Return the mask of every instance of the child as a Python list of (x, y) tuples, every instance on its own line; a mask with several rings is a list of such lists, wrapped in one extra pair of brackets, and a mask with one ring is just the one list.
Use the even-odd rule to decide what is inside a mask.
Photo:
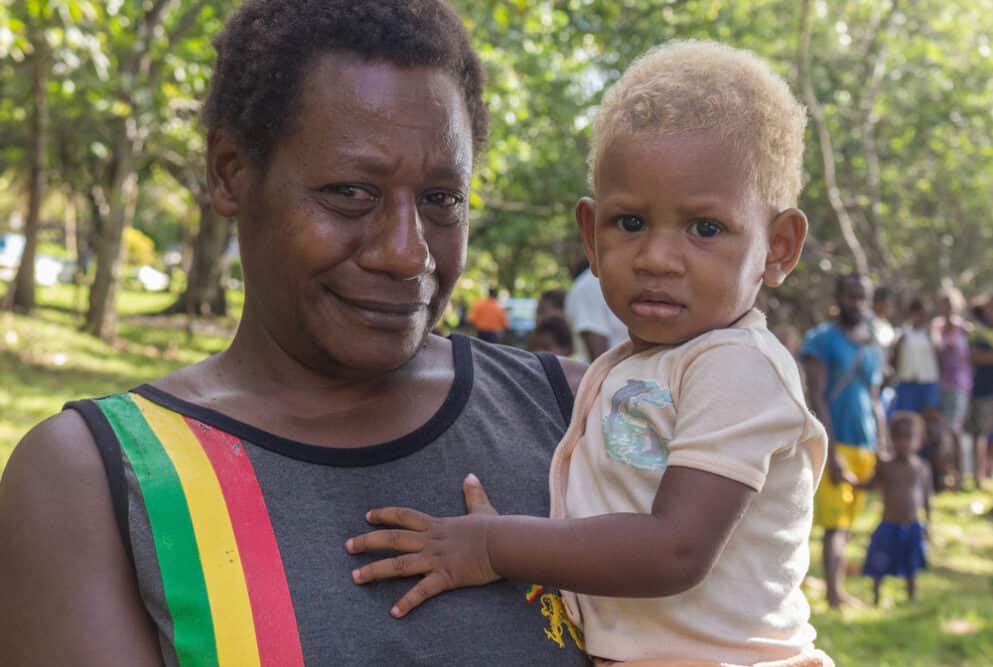
[(569, 357), (573, 351), (572, 335), (568, 324), (564, 317), (557, 315), (551, 315), (538, 320), (535, 328), (531, 333), (528, 339), (527, 349), (534, 352), (545, 351), (564, 357)]
[[(805, 113), (782, 80), (752, 54), (711, 43), (680, 42), (651, 51), (636, 61), (605, 97), (593, 129), (590, 181), (597, 199), (583, 198), (575, 210), (585, 249), (611, 310), (627, 325), (631, 337), (593, 362), (582, 380), (571, 424), (553, 459), (550, 475), (552, 519), (476, 513), (444, 520), (399, 507), (373, 510), (367, 520), (407, 529), (376, 531), (347, 541), (350, 554), (389, 549), (407, 553), (361, 567), (352, 574), (357, 583), (398, 576), (426, 575), (391, 611), (395, 617), (444, 590), (507, 578), (541, 582), (562, 588), (567, 614), (584, 632), (586, 652), (602, 662), (652, 659), (651, 664), (834, 665), (814, 646), (808, 604), (799, 586), (808, 568), (813, 493), (824, 466), (827, 436), (805, 405), (796, 364), (752, 306), (762, 285), (778, 287), (799, 260), (806, 233), (806, 217), (794, 207), (800, 188)], [(463, 488), (467, 495), (483, 493), (472, 474)]]
[(896, 411), (890, 419), (890, 437), (894, 453), (892, 458), (879, 461), (873, 478), (861, 486), (865, 488), (880, 487), (883, 497), (883, 520), (873, 533), (862, 573), (873, 578), (874, 604), (878, 606), (881, 580), (885, 575), (902, 576), (906, 581), (908, 599), (913, 601), (915, 594), (915, 575), (917, 570), (926, 568), (925, 546), (924, 542), (926, 529), (919, 521), (922, 508), (929, 524), (930, 519), (931, 467), (917, 453), (923, 437), (923, 421), (918, 414), (907, 411)]
[(918, 453), (921, 459), (929, 464), (932, 476), (932, 489), (936, 494), (956, 485), (957, 481), (956, 472), (956, 447), (954, 434), (948, 426), (943, 415), (938, 409), (928, 407), (923, 414), (923, 433)]

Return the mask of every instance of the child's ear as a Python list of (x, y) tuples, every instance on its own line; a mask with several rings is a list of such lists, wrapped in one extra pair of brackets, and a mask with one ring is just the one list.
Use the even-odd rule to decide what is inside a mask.
[(211, 130), (208, 136), (207, 167), (207, 181), (213, 207), (219, 215), (230, 218), (236, 216), (240, 208), (240, 198), (244, 189), (251, 178), (252, 171), (242, 148), (227, 131), (221, 129)]
[(575, 213), (577, 223), (579, 227), (585, 253), (589, 263), (591, 272), (598, 277), (598, 270), (596, 258), (595, 232), (596, 210), (596, 201), (588, 197), (583, 197), (577, 202)]
[(766, 257), (763, 281), (766, 286), (775, 287), (780, 286), (799, 261), (807, 233), (808, 224), (805, 214), (797, 208), (789, 208), (779, 213), (769, 226), (769, 249)]

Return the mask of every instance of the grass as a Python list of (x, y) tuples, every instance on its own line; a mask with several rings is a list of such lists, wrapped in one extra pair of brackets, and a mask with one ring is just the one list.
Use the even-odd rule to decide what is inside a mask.
[[(147, 315), (167, 307), (176, 296), (168, 293), (122, 292), (119, 299), (120, 320), (117, 341), (105, 343), (77, 331), (82, 318), (76, 311), (78, 302), (73, 286), (60, 285), (38, 290), (38, 307), (32, 317), (0, 313), (0, 471), (4, 466), (14, 445), (32, 425), (57, 412), (66, 401), (114, 393), (156, 378), (222, 349), (228, 342), (236, 321), (228, 319), (205, 324), (198, 323), (192, 338), (187, 335), (185, 316), (158, 317)], [(232, 293), (233, 310), (240, 311), (240, 294)]]
[[(879, 608), (830, 610), (824, 601), (820, 562), (820, 533), (816, 533), (811, 543), (812, 565), (807, 590), (814, 611), (812, 621), (818, 632), (818, 646), (830, 654), (839, 666), (908, 667), (986, 667), (993, 664), (993, 521), (988, 514), (993, 506), (993, 496), (988, 490), (963, 492), (946, 492), (935, 497), (929, 545), (929, 570), (917, 577), (917, 602), (907, 604), (904, 581), (896, 578), (884, 578)], [(871, 603), (871, 580), (858, 574), (869, 538), (881, 514), (881, 506), (877, 497), (872, 498), (853, 530), (846, 552), (850, 566), (846, 589), (860, 599)]]
[[(813, 560), (807, 588), (820, 647), (832, 655), (839, 667), (986, 667), (993, 664), (993, 521), (987, 515), (993, 505), (993, 495), (988, 491), (945, 493), (936, 498), (931, 533), (930, 570), (918, 577), (918, 601), (907, 605), (902, 580), (885, 580), (880, 608), (829, 610), (823, 600), (819, 533), (811, 541)], [(198, 326), (192, 339), (187, 337), (185, 317), (147, 317), (171, 302), (173, 295), (123, 291), (119, 300), (121, 319), (118, 341), (110, 345), (78, 332), (77, 296), (71, 287), (59, 286), (38, 291), (40, 307), (32, 318), (0, 313), (0, 471), (14, 445), (33, 424), (58, 411), (65, 401), (116, 392), (160, 376), (223, 348), (234, 326), (234, 319)], [(857, 574), (869, 536), (881, 512), (878, 499), (872, 498), (853, 531), (846, 553), (853, 568), (848, 580), (848, 591), (865, 601), (871, 601), (871, 581)], [(240, 295), (232, 292), (234, 311), (240, 311)]]

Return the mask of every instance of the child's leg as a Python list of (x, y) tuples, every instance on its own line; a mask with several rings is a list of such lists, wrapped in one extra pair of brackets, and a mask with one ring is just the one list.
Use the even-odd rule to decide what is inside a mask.
[(906, 577), (906, 581), (908, 600), (912, 602), (915, 598), (915, 575), (912, 574)]
[(881, 577), (873, 577), (873, 604), (878, 607), (880, 598)]

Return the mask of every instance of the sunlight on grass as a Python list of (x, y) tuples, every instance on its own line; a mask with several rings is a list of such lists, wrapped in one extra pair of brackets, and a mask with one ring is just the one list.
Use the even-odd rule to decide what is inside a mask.
[(975, 502), (989, 508), (992, 499), (989, 491), (947, 492), (935, 498), (929, 548), (929, 569), (918, 577), (918, 594), (915, 603), (907, 603), (903, 579), (886, 578), (883, 583), (880, 608), (871, 608), (871, 580), (859, 574), (869, 537), (880, 516), (881, 507), (877, 499), (872, 500), (854, 528), (846, 553), (850, 564), (847, 586), (849, 592), (867, 603), (864, 608), (827, 609), (820, 583), (820, 534), (817, 530), (811, 543), (813, 558), (811, 572), (815, 585), (806, 587), (814, 612), (812, 620), (818, 632), (818, 645), (832, 655), (838, 665), (869, 665), (881, 667), (986, 667), (993, 664), (993, 628), (989, 621), (993, 616), (993, 522), (985, 516), (977, 516), (970, 508)]
[[(195, 322), (192, 337), (188, 329), (186, 316), (154, 316), (173, 301), (175, 294), (122, 291), (119, 300), (121, 314), (117, 340), (109, 344), (77, 331), (82, 318), (77, 311), (77, 295), (74, 286), (58, 285), (39, 289), (38, 300), (39, 306), (31, 318), (7, 313), (0, 315), (0, 471), (14, 445), (34, 424), (59, 411), (66, 401), (121, 391), (164, 375), (178, 368), (201, 360), (227, 346), (236, 324), (235, 318)], [(238, 314), (244, 299), (232, 292), (232, 310)]]

